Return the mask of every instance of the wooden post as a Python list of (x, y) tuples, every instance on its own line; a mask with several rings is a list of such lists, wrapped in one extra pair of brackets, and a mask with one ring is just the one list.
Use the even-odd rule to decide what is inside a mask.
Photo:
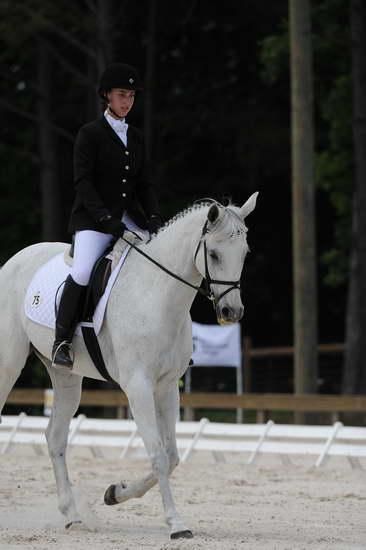
[(267, 423), (266, 422), (266, 416), (267, 418), (266, 411), (264, 410), (257, 410), (256, 415), (256, 423), (263, 424)]
[[(314, 143), (313, 127), (312, 54), (310, 0), (289, 0), (290, 11), (291, 81), (291, 95), (292, 179), (293, 250), (294, 297), (295, 387), (296, 394), (316, 393), (317, 372), (317, 301), (316, 268), (314, 176), (313, 171)], [(296, 422), (304, 423), (303, 413), (297, 413)]]
[(252, 389), (251, 361), (252, 338), (248, 337), (244, 337), (243, 352), (244, 352), (243, 357), (244, 381), (244, 393), (251, 393)]
[(365, 56), (366, 48), (366, 9), (365, 2), (361, 0), (351, 0), (351, 34), (352, 56), (353, 107), (354, 177), (352, 215), (352, 232), (350, 240), (351, 249), (350, 258), (348, 298), (346, 320), (346, 352), (343, 376), (343, 394), (366, 393), (366, 371), (365, 367), (366, 355), (366, 220), (365, 216), (366, 202), (366, 78)]
[[(191, 366), (189, 366), (185, 374), (185, 392), (187, 393), (191, 393), (191, 379), (192, 381), (191, 374)], [(183, 419), (185, 421), (193, 421), (194, 419), (194, 410), (190, 407), (186, 407), (184, 408)]]

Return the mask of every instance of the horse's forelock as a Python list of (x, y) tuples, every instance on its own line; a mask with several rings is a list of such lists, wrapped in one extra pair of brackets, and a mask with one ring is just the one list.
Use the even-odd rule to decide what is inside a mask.
[(215, 224), (210, 232), (215, 238), (219, 240), (231, 237), (235, 235), (245, 235), (247, 231), (247, 228), (244, 223), (240, 216), (240, 209), (231, 203), (226, 207), (221, 206), (224, 210), (224, 214), (219, 222)]

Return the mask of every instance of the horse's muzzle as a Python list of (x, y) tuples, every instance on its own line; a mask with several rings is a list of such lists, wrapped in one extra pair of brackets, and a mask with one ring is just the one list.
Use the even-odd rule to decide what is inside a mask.
[(244, 313), (244, 309), (243, 305), (238, 308), (231, 308), (226, 305), (222, 307), (217, 307), (216, 314), (217, 312), (217, 320), (220, 325), (224, 325), (236, 323), (236, 322), (240, 321)]

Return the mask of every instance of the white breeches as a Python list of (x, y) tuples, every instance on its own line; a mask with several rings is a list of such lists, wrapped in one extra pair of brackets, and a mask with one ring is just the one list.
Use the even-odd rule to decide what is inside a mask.
[[(112, 235), (90, 230), (82, 230), (75, 233), (74, 255), (73, 264), (71, 271), (71, 276), (77, 284), (84, 286), (88, 284), (94, 264), (113, 239)], [(122, 220), (129, 230), (139, 232), (149, 236), (147, 232), (138, 227), (128, 215), (124, 214)]]

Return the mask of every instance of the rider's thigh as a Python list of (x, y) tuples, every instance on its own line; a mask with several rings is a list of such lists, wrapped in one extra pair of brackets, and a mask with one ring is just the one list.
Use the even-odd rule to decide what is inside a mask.
[(75, 237), (74, 254), (73, 266), (71, 271), (71, 275), (75, 282), (81, 285), (87, 285), (94, 265), (97, 260), (110, 243), (112, 239), (112, 235), (90, 230), (76, 231)]

